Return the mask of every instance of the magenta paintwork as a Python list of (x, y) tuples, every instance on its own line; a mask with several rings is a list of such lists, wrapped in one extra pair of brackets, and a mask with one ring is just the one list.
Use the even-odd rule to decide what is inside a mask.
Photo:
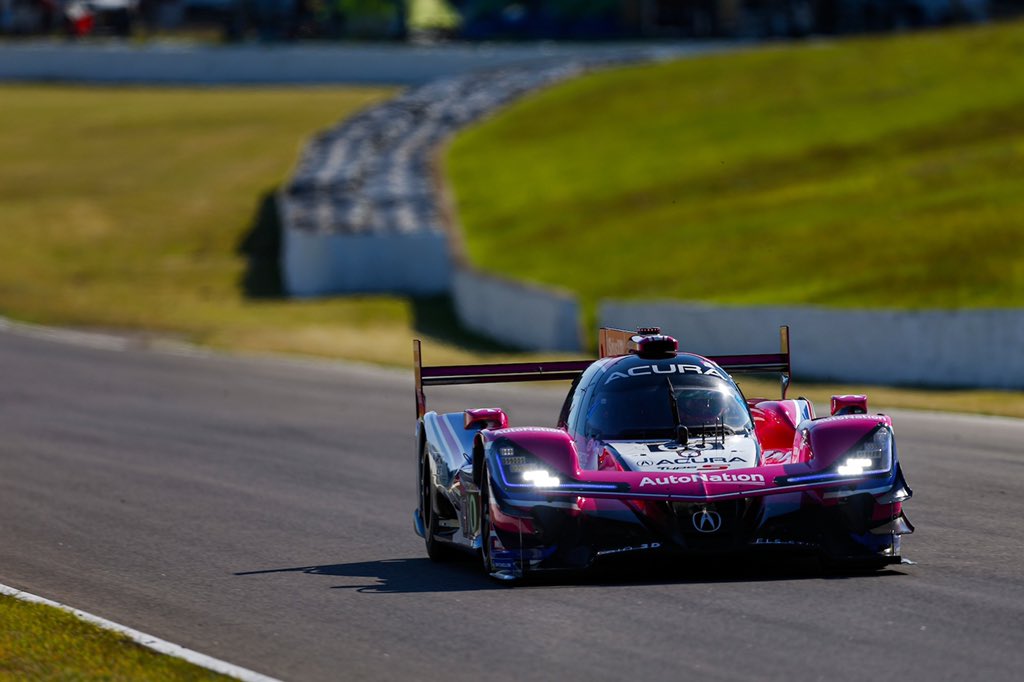
[(672, 336), (660, 335), (644, 336), (637, 343), (637, 352), (642, 357), (646, 357), (652, 354), (667, 354), (674, 355), (678, 350), (678, 341)]
[[(483, 431), (478, 437), (490, 442), (499, 438), (507, 438), (534, 455), (571, 481), (586, 486), (590, 484), (625, 484), (628, 488), (616, 490), (587, 489), (587, 497), (625, 499), (734, 499), (832, 486), (835, 482), (788, 485), (781, 491), (774, 481), (779, 477), (807, 476), (824, 470), (835, 463), (835, 459), (880, 424), (891, 426), (891, 418), (884, 416), (849, 415), (816, 420), (797, 430), (790, 426), (794, 435), (789, 446), (790, 455), (785, 463), (767, 463), (762, 466), (730, 471), (644, 472), (581, 468), (576, 446), (570, 435), (562, 429), (524, 427)], [(771, 412), (794, 420), (792, 401), (768, 401)], [(579, 490), (550, 490), (550, 496), (580, 496)], [(850, 478), (851, 484), (860, 479)], [(812, 453), (822, 453), (817, 458)]]
[(574, 476), (582, 473), (580, 467), (575, 445), (567, 432), (561, 429), (541, 427), (515, 427), (506, 429), (489, 431), (480, 436), (491, 441), (500, 437), (505, 437), (532, 453), (561, 473)]
[(508, 427), (508, 417), (501, 408), (476, 408), (474, 409), (469, 409), (464, 412), (464, 427), (467, 431), (478, 426), (489, 429), (503, 429)]
[(818, 468), (826, 468), (832, 465), (839, 456), (847, 451), (861, 439), (879, 425), (892, 426), (891, 418), (884, 415), (845, 415), (818, 419), (809, 430), (811, 452), (816, 454), (817, 459), (815, 463)]
[[(784, 458), (775, 457), (783, 462), (799, 461), (793, 459), (794, 440), (797, 427), (803, 419), (801, 410), (796, 401), (791, 400), (771, 401), (755, 400), (750, 406), (758, 439), (763, 449), (767, 451), (786, 451), (790, 454)], [(814, 417), (813, 410), (809, 410), (810, 418)]]
[(831, 415), (844, 414), (867, 414), (868, 400), (866, 395), (862, 394), (853, 394), (851, 395), (833, 395), (831, 398)]
[[(417, 533), (426, 538), (428, 551), (437, 554), (435, 544), (482, 552), (486, 569), (503, 580), (522, 577), (529, 571), (584, 567), (608, 555), (659, 550), (697, 554), (767, 546), (816, 551), (834, 561), (865, 561), (872, 567), (900, 561), (900, 536), (914, 531), (902, 513), (902, 502), (911, 496), (888, 434), (875, 435), (880, 426), (891, 429), (890, 418), (866, 414), (865, 396), (834, 396), (831, 417), (819, 419), (806, 399), (786, 400), (791, 375), (788, 328), (780, 329), (781, 353), (707, 357), (722, 373), (779, 372), (782, 376), (782, 400), (747, 399), (754, 426), (710, 428), (637, 430), (638, 440), (604, 440), (584, 401), (611, 364), (628, 373), (651, 362), (661, 363), (663, 337), (651, 337), (654, 331), (601, 330), (601, 360), (491, 365), (423, 367), (418, 342), (414, 346), (417, 410), (420, 420), (418, 449), (421, 504), (415, 515)], [(445, 414), (426, 411), (422, 386), (575, 378), (555, 428), (508, 427), (508, 417), (499, 408), (480, 408)], [(637, 347), (606, 354), (608, 331), (634, 342)], [(865, 471), (855, 459), (888, 462)], [(445, 523), (434, 529), (433, 514), (440, 514)], [(882, 461), (873, 452), (891, 446)], [(673, 363), (666, 344), (665, 366)]]

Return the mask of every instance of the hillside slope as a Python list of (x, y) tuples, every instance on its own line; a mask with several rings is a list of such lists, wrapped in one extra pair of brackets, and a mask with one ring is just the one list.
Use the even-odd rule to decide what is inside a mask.
[(598, 73), (535, 95), (456, 138), (446, 159), (471, 260), (487, 270), (576, 290), (589, 304), (600, 298), (672, 298), (737, 303), (809, 303), (845, 306), (928, 307), (1024, 306), (1024, 99), (1024, 23), (896, 36), (759, 48), (732, 54)]

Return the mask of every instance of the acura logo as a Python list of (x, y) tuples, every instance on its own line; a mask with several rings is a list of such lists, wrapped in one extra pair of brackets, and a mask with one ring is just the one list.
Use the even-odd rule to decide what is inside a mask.
[(692, 521), (694, 527), (698, 532), (707, 533), (713, 533), (720, 529), (722, 522), (721, 516), (716, 512), (704, 509), (701, 511), (693, 514)]

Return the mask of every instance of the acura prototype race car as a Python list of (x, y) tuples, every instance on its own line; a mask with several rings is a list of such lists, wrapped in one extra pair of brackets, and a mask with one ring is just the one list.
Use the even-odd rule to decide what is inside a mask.
[[(891, 418), (869, 413), (864, 395), (833, 396), (830, 416), (817, 418), (808, 399), (786, 399), (791, 376), (788, 327), (781, 327), (781, 353), (706, 357), (679, 351), (677, 341), (654, 328), (631, 331), (601, 329), (599, 360), (460, 366), (422, 366), (420, 341), (414, 341), (419, 504), (414, 515), (414, 525), (433, 561), (452, 559), (459, 551), (478, 554), (488, 575), (509, 581), (537, 571), (587, 568), (604, 557), (632, 554), (710, 555), (771, 548), (816, 553), (826, 565), (870, 570), (901, 561), (900, 536), (914, 532), (901, 504), (912, 496), (897, 458)], [(424, 386), (569, 379), (572, 383), (554, 428), (510, 425), (503, 409), (488, 407), (443, 414), (426, 410)], [(780, 373), (782, 378), (782, 399), (745, 398), (731, 375), (737, 373)]]

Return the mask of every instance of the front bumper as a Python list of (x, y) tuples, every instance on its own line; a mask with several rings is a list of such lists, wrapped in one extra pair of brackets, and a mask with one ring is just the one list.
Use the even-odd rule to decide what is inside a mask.
[[(900, 563), (900, 536), (914, 531), (902, 510), (902, 499), (892, 499), (889, 493), (847, 491), (843, 494), (811, 492), (790, 492), (725, 501), (691, 502), (578, 498), (575, 503), (512, 503), (497, 494), (492, 497), (493, 535), (491, 536), (495, 569), (519, 576), (532, 571), (582, 569), (606, 558), (655, 553), (689, 557), (722, 555), (769, 549), (818, 554), (834, 562), (867, 560), (877, 563)], [(896, 485), (905, 487), (900, 475)]]

